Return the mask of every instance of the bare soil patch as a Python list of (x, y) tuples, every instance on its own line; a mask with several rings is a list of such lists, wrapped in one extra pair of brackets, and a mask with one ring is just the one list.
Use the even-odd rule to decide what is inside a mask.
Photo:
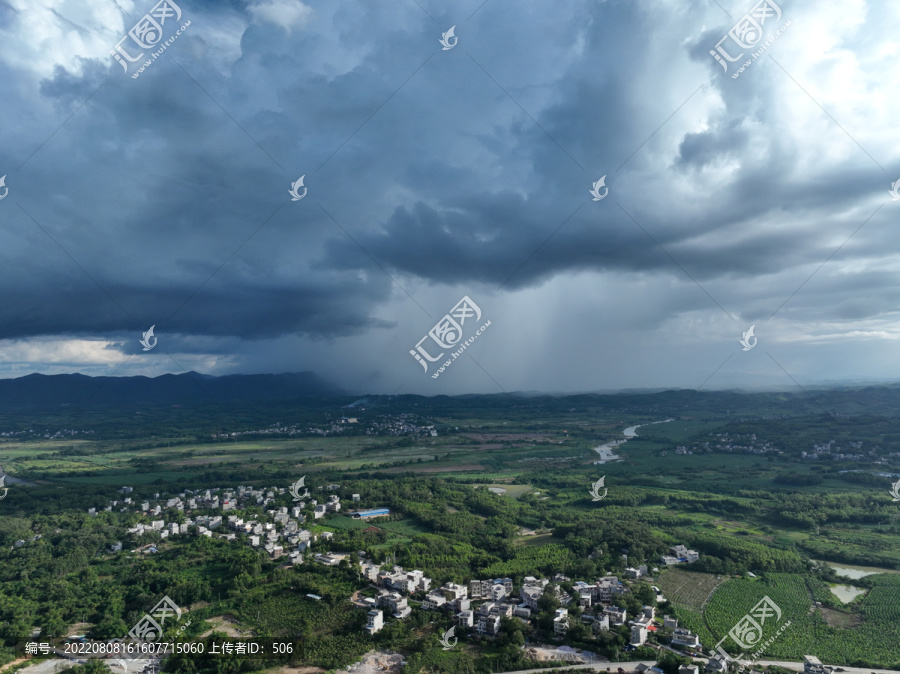
[(384, 673), (399, 674), (405, 661), (401, 655), (392, 651), (370, 651), (362, 657), (360, 661), (349, 667), (345, 670), (338, 670), (335, 674), (379, 674)]
[(715, 590), (728, 577), (702, 573), (690, 572), (669, 568), (659, 575), (656, 583), (668, 599), (683, 605), (688, 608), (698, 611), (702, 610), (709, 598)]
[(824, 619), (828, 625), (840, 629), (851, 629), (859, 627), (862, 623), (862, 619), (857, 615), (823, 607), (819, 608)]
[(0, 667), (0, 671), (4, 671), (19, 664), (26, 661), (26, 658), (18, 658), (11, 662), (4, 665)]
[(206, 621), (213, 627), (200, 636), (202, 638), (208, 636), (213, 632), (223, 633), (232, 637), (247, 637), (253, 635), (252, 630), (247, 629), (243, 629), (233, 614), (223, 614), (225, 615), (209, 617)]

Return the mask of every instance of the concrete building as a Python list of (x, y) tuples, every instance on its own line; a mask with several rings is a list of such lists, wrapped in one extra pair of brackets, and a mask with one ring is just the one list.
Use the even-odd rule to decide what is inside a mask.
[(495, 636), (499, 633), (500, 621), (500, 615), (491, 615), (480, 617), (476, 626), (476, 632), (481, 635), (491, 636)]
[(367, 612), (367, 623), (365, 628), (367, 633), (371, 635), (381, 630), (383, 626), (383, 611), (376, 609), (374, 609)]
[(435, 610), (443, 608), (448, 602), (444, 595), (437, 591), (433, 591), (427, 594), (422, 604), (422, 610)]
[(824, 665), (817, 656), (809, 655), (804, 655), (804, 674), (829, 674), (832, 670), (832, 668)]
[(631, 627), (631, 638), (630, 645), (635, 646), (640, 646), (646, 643), (647, 639), (648, 631), (646, 627), (642, 625), (637, 624)]
[(568, 609), (561, 608), (556, 610), (556, 615), (553, 620), (554, 626), (554, 633), (564, 635), (568, 629)]
[(691, 631), (683, 628), (675, 628), (671, 644), (686, 646), (690, 648), (700, 648), (701, 644), (698, 636), (693, 634)]
[(627, 620), (627, 611), (616, 606), (611, 606), (606, 608), (602, 611), (608, 616), (610, 624), (617, 626), (626, 624)]
[(609, 631), (610, 626), (609, 619), (609, 615), (604, 613), (600, 613), (592, 623), (592, 629), (595, 633), (603, 631)]
[(402, 619), (408, 617), (411, 613), (411, 609), (408, 605), (408, 602), (406, 597), (396, 592), (392, 592), (380, 597), (381, 605), (388, 609), (396, 619)]
[(709, 674), (725, 674), (728, 670), (728, 661), (722, 656), (717, 654), (709, 659), (704, 669)]

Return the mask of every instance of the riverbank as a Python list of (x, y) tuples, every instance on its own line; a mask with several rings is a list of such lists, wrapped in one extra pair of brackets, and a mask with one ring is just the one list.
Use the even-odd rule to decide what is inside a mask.
[(638, 428), (644, 426), (670, 422), (675, 419), (664, 420), (631, 426), (624, 429), (623, 434), (624, 438), (619, 440), (615, 440), (593, 448), (600, 456), (599, 460), (593, 462), (594, 465), (607, 463), (608, 462), (622, 460), (622, 457), (613, 452), (613, 448), (620, 446), (629, 440), (638, 437), (636, 432)]

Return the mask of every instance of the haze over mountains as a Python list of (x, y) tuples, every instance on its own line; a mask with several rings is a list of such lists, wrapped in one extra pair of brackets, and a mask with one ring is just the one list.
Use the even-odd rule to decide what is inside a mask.
[(294, 401), (301, 407), (314, 400), (334, 398), (339, 405), (351, 403), (357, 395), (366, 397), (359, 402), (371, 410), (396, 401), (415, 405), (421, 413), (487, 404), (497, 407), (525, 405), (573, 406), (586, 405), (644, 414), (677, 415), (704, 411), (742, 415), (769, 415), (823, 413), (858, 414), (865, 413), (895, 415), (900, 408), (900, 384), (817, 387), (785, 391), (699, 391), (688, 389), (600, 391), (589, 393), (516, 392), (509, 394), (471, 394), (458, 396), (368, 395), (359, 391), (345, 391), (312, 372), (215, 376), (188, 372), (181, 374), (168, 374), (152, 378), (141, 376), (115, 377), (92, 377), (80, 374), (43, 375), (34, 373), (20, 378), (0, 380), (0, 411), (8, 413), (19, 411), (60, 411), (72, 407), (108, 408), (179, 407), (203, 407), (222, 404), (233, 410), (243, 405), (258, 407), (270, 403), (277, 408)]
[(206, 405), (214, 403), (281, 401), (305, 397), (329, 397), (345, 395), (342, 391), (310, 372), (275, 374), (233, 375), (216, 377), (195, 372), (168, 374), (152, 378), (141, 376), (117, 377), (92, 377), (79, 374), (46, 375), (32, 374), (20, 378), (0, 380), (0, 408), (5, 410), (22, 409), (53, 409), (62, 406), (87, 404), (110, 407), (152, 405)]

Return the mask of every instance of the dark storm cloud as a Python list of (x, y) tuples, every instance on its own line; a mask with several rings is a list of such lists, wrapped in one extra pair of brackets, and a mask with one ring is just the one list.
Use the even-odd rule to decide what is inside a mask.
[[(773, 103), (771, 64), (755, 63), (753, 77), (726, 79), (707, 52), (731, 23), (715, 8), (647, 8), (631, 2), (584, 3), (560, 7), (489, 2), (467, 23), (461, 10), (427, 7), (435, 21), (413, 3), (381, 8), (367, 3), (310, 3), (312, 14), (285, 27), (264, 18), (280, 14), (235, 2), (180, 2), (192, 26), (136, 81), (104, 53), (58, 66), (35, 86), (27, 72), (7, 74), (14, 108), (29, 112), (22, 121), (4, 117), (10, 142), (0, 156), (4, 166), (26, 165), (8, 178), (16, 193), (2, 204), (5, 301), (0, 306), (0, 338), (61, 334), (119, 334), (153, 325), (177, 334), (258, 339), (297, 334), (326, 337), (360, 334), (396, 323), (374, 316), (413, 282), (526, 290), (576, 272), (648, 273), (683, 282), (745, 281), (796, 266), (821, 263), (871, 211), (856, 205), (872, 198), (884, 175), (852, 146), (853, 172), (838, 164), (798, 171), (805, 152), (792, 119)], [(861, 236), (844, 253), (861, 259), (884, 245), (884, 230)], [(878, 314), (880, 302), (844, 299), (834, 311), (846, 317)], [(668, 305), (675, 311), (710, 307), (709, 299), (700, 294)], [(436, 39), (455, 22), (459, 47), (443, 53)], [(611, 193), (602, 202), (592, 202), (588, 189), (604, 173)], [(305, 173), (309, 195), (291, 203), (287, 187)], [(761, 301), (776, 306), (803, 280)], [(858, 293), (885, 279), (860, 275)], [(700, 30), (706, 15), (719, 27)], [(794, 88), (801, 105), (814, 105)], [(837, 129), (835, 142), (851, 144)]]

